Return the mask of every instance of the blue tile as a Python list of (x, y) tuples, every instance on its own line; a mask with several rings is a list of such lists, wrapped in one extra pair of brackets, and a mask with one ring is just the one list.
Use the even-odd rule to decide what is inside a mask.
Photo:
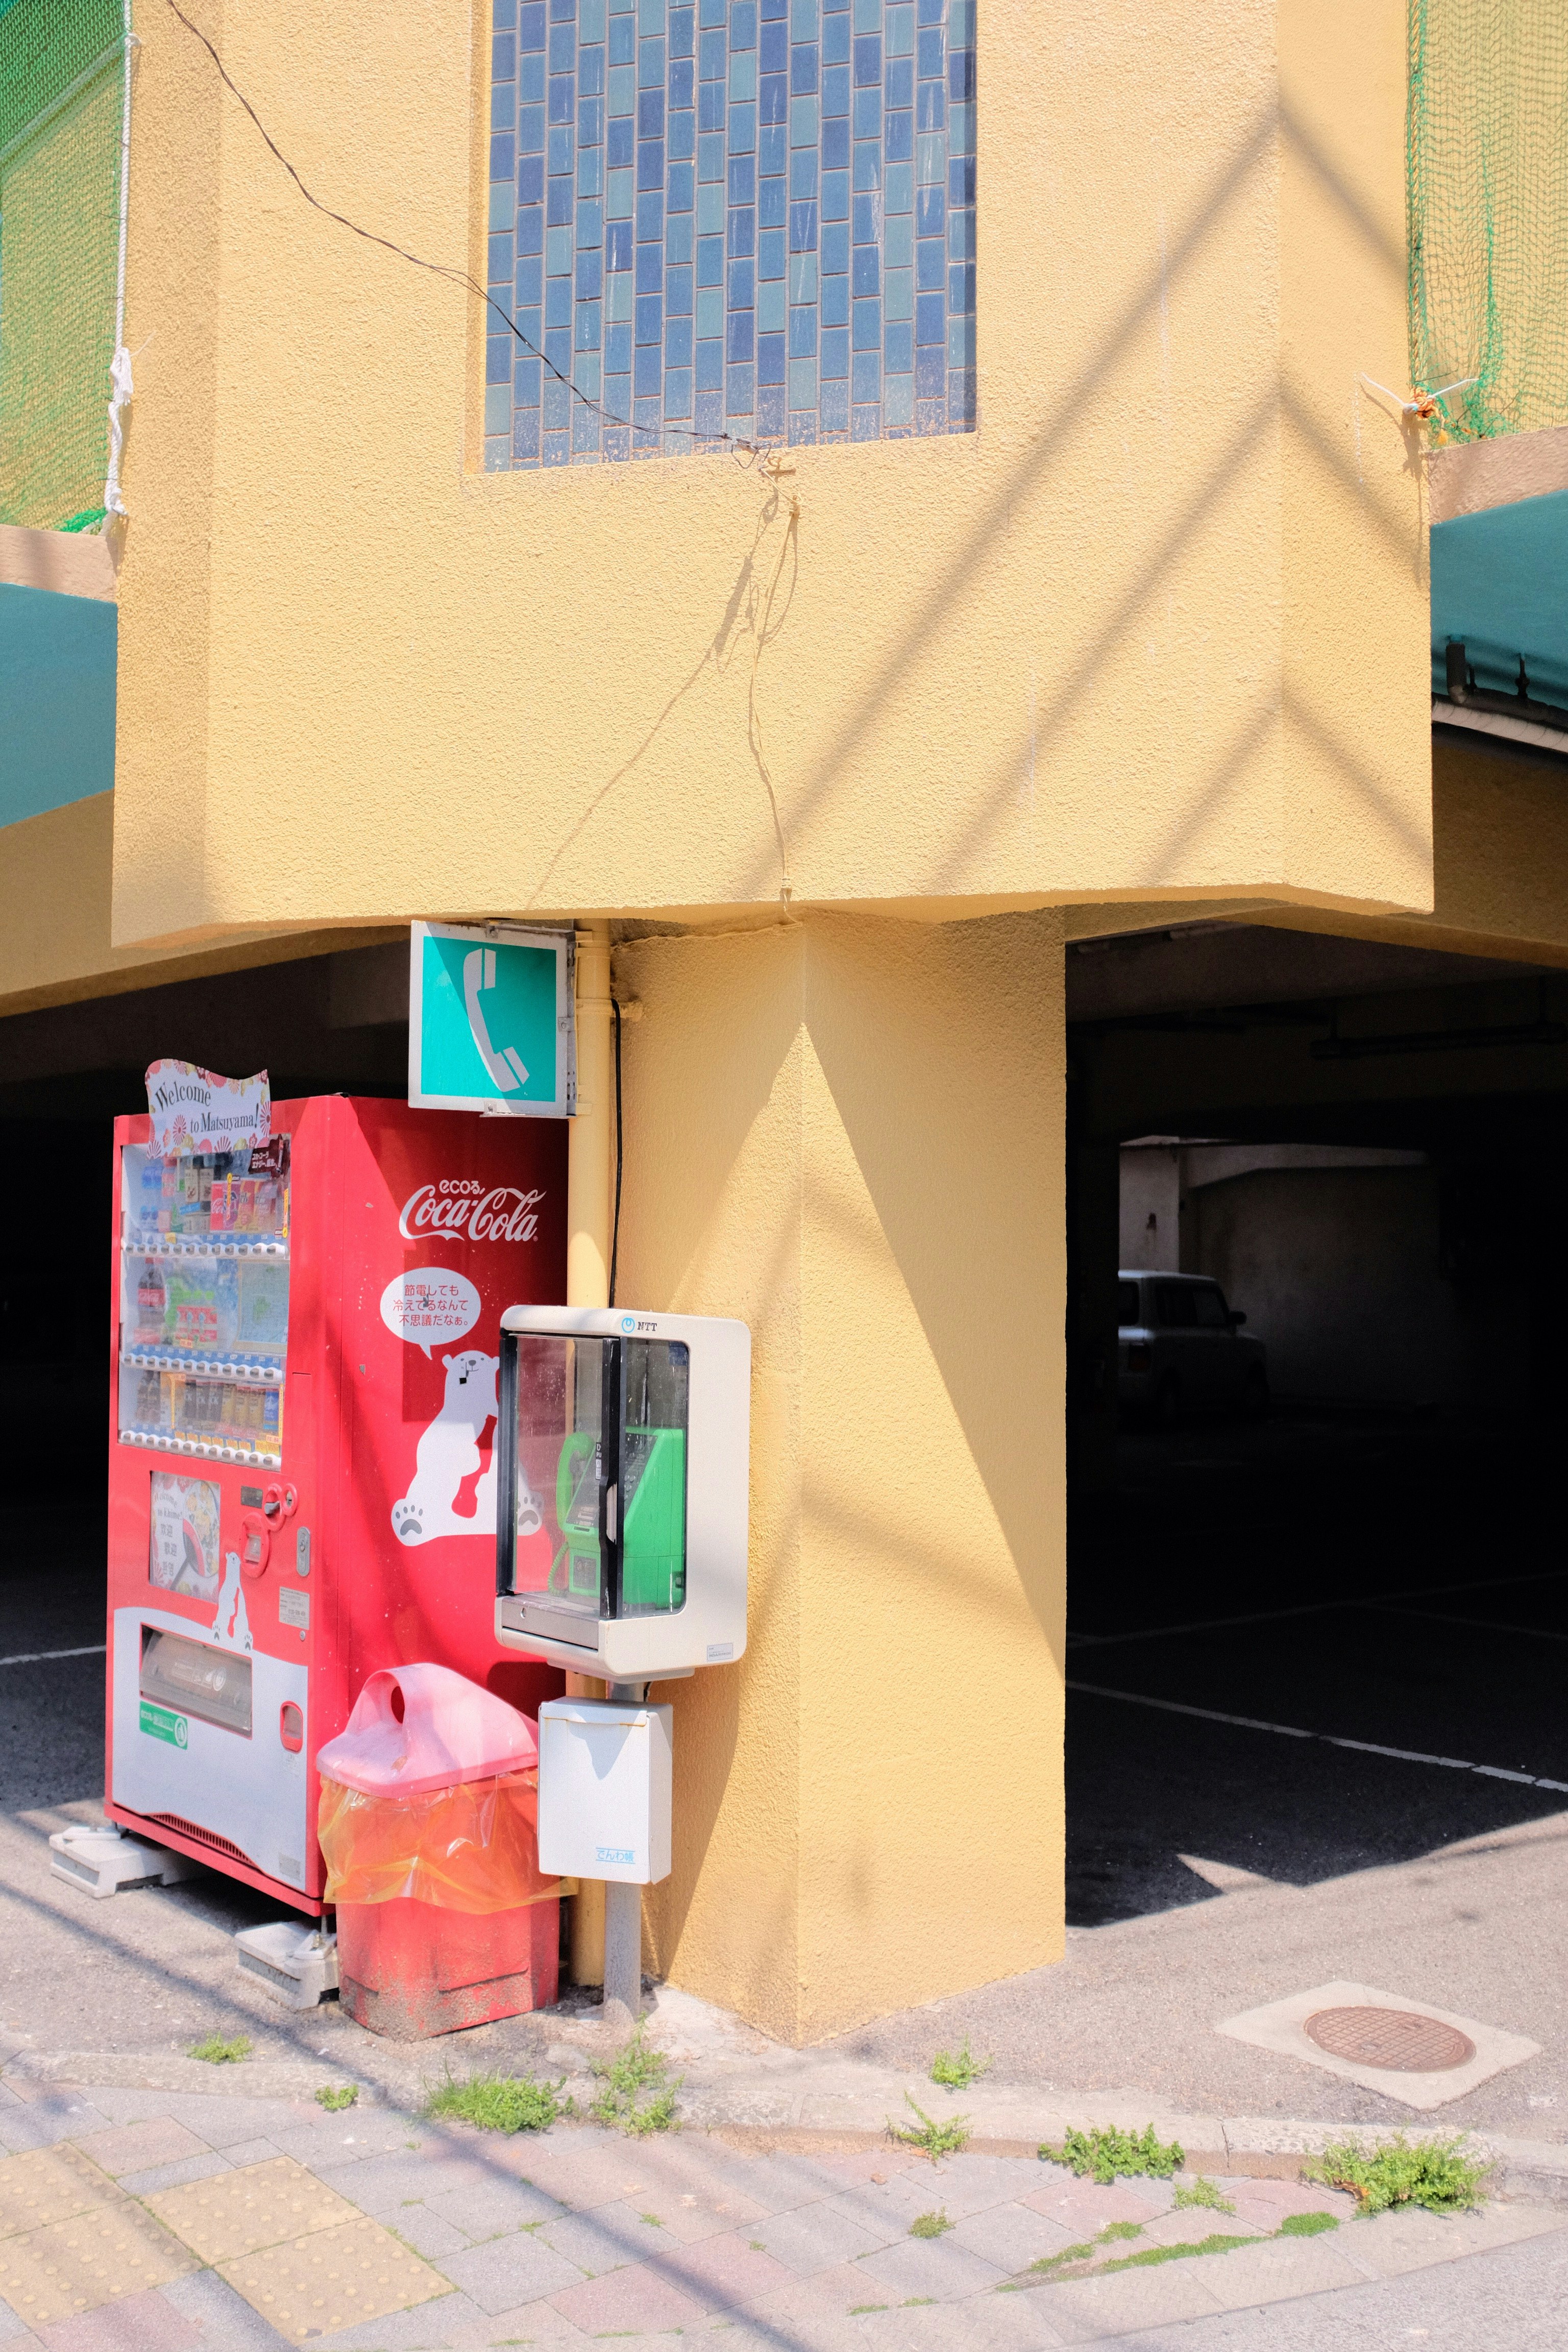
[(545, 467), (568, 465), (570, 461), (570, 434), (563, 430), (546, 434), (544, 437), (542, 463)]
[(634, 392), (638, 396), (658, 397), (661, 388), (662, 373), (661, 352), (657, 343), (637, 346), (634, 353)]
[(916, 341), (918, 345), (940, 344), (945, 340), (945, 307), (942, 296), (939, 294), (917, 294), (915, 308)]
[(695, 104), (694, 68), (691, 60), (679, 61), (672, 60), (668, 66), (668, 92), (670, 108), (678, 110), (690, 110)]
[(974, 321), (973, 318), (958, 318), (950, 320), (947, 331), (947, 353), (950, 369), (973, 367), (974, 359)]
[[(749, 284), (737, 288), (734, 280), (743, 272), (749, 281), (751, 265), (742, 263), (731, 265), (730, 296), (727, 315), (727, 348), (730, 360), (749, 359), (752, 356), (753, 307)], [(738, 348), (738, 342), (744, 342), (744, 349)], [(739, 293), (744, 299), (736, 299)]]
[(722, 237), (699, 238), (697, 267), (697, 281), (700, 286), (721, 286), (723, 282), (724, 247)]
[(820, 62), (818, 47), (814, 41), (794, 45), (789, 55), (789, 86), (792, 94), (799, 96), (817, 94), (819, 85)]
[(511, 179), (514, 173), (517, 147), (516, 141), (510, 131), (491, 138), (489, 176), (492, 181)]
[(882, 44), (879, 36), (858, 36), (853, 41), (853, 67), (854, 81), (857, 88), (879, 86), (882, 75)]
[(695, 194), (692, 165), (689, 163), (677, 163), (670, 165), (667, 188), (668, 208), (670, 213), (689, 215), (692, 211)]
[(510, 378), (512, 362), (513, 339), (509, 335), (499, 335), (487, 340), (486, 384), (507, 383)]
[(973, 370), (950, 371), (948, 402), (950, 428), (961, 428), (973, 424), (976, 411), (976, 383)]
[(663, 284), (664, 262), (661, 244), (649, 242), (639, 245), (637, 249), (635, 268), (636, 289), (638, 297), (661, 294)]
[(914, 362), (914, 350), (912, 328), (908, 322), (887, 322), (884, 327), (884, 364), (889, 373), (912, 376)]
[(766, 386), (759, 383), (756, 400), (755, 430), (760, 436), (783, 437), (785, 425), (785, 396), (783, 383)]
[(792, 154), (789, 160), (788, 194), (792, 202), (816, 200), (818, 189), (818, 160), (816, 154), (808, 150)]
[(948, 62), (948, 89), (954, 101), (966, 100), (973, 97), (975, 79), (975, 58), (973, 51), (952, 51)]
[[(781, 228), (761, 232), (758, 238), (757, 264), (759, 279), (783, 279), (786, 270), (786, 242), (784, 231)], [(510, 279), (510, 256), (505, 275)]]
[(758, 16), (755, 0), (732, 0), (729, 26), (730, 45), (732, 51), (744, 51), (755, 48), (757, 43)]
[(601, 297), (603, 289), (603, 256), (601, 250), (579, 249), (576, 258), (575, 279), (575, 295), (579, 302), (595, 300)]
[(601, 44), (580, 50), (576, 73), (579, 101), (586, 98), (603, 98), (605, 87), (605, 51)]
[(514, 464), (521, 466), (537, 465), (540, 453), (540, 417), (537, 408), (514, 413), (512, 427), (512, 456)]
[[(789, 64), (789, 39), (787, 23), (768, 21), (768, 10), (765, 5), (759, 40), (759, 71), (763, 76), (787, 72)], [(777, 0), (773, 1), (776, 9)]]
[(811, 409), (790, 414), (788, 427), (788, 441), (791, 447), (815, 446), (818, 438), (818, 426), (814, 404)]
[(754, 408), (754, 367), (749, 365), (731, 365), (727, 371), (726, 392), (726, 411), (731, 417), (750, 417)]
[(569, 125), (574, 121), (575, 93), (574, 79), (570, 75), (552, 77), (549, 86), (547, 120), (551, 125)]
[(879, 407), (857, 404), (854, 409), (851, 438), (856, 441), (874, 440), (880, 437), (881, 421)]
[(726, 175), (725, 143), (721, 133), (700, 137), (698, 144), (698, 178), (700, 186), (724, 182)]
[(785, 121), (788, 118), (789, 101), (787, 78), (782, 74), (763, 77), (759, 87), (758, 117), (760, 126), (775, 125)]
[(698, 431), (717, 436), (723, 430), (722, 382), (710, 386), (699, 386), (694, 404), (694, 422)]
[(944, 128), (946, 121), (946, 109), (942, 85), (937, 81), (919, 84), (914, 127), (921, 134), (935, 132)]
[(843, 222), (848, 219), (850, 196), (849, 175), (847, 171), (824, 172), (822, 179), (822, 218), (824, 222)]
[(945, 289), (947, 266), (945, 242), (939, 238), (921, 238), (916, 245), (916, 285), (919, 291), (924, 293), (940, 291)]
[(823, 270), (826, 276), (847, 272), (850, 250), (848, 223), (842, 221), (831, 222), (825, 219), (821, 227), (820, 247)]
[(692, 323), (689, 317), (667, 320), (665, 330), (664, 354), (666, 367), (687, 369), (691, 366), (693, 352)]
[(566, 426), (570, 419), (571, 397), (568, 385), (557, 377), (547, 374), (543, 383), (541, 413), (542, 426), (546, 433)]
[(637, 346), (656, 345), (660, 341), (662, 331), (662, 299), (657, 295), (637, 297), (635, 306), (634, 339)]
[(854, 136), (857, 140), (879, 138), (881, 126), (881, 98), (879, 89), (858, 89), (854, 94), (853, 124)]
[(948, 275), (948, 306), (951, 316), (967, 316), (973, 312), (975, 305), (975, 274), (973, 264), (962, 264), (950, 268)]
[(847, 382), (830, 383), (825, 381), (821, 386), (819, 396), (819, 410), (821, 428), (824, 435), (846, 435), (848, 428), (848, 387)]
[(882, 410), (884, 428), (889, 432), (913, 428), (914, 416), (913, 379), (910, 374), (895, 375), (889, 373), (884, 376)]
[(606, 337), (605, 362), (606, 375), (629, 376), (632, 362), (632, 329), (629, 321), (616, 323), (611, 327)]
[(879, 255), (874, 246), (856, 247), (853, 256), (853, 268), (851, 275), (851, 292), (857, 299), (878, 297), (881, 291), (880, 279)]
[(921, 28), (918, 36), (917, 49), (917, 72), (920, 79), (945, 79), (945, 45), (942, 28), (938, 26)]
[(879, 144), (874, 140), (856, 142), (853, 160), (853, 184), (856, 194), (875, 194), (879, 190), (881, 178), (881, 158)]
[(756, 345), (757, 380), (759, 388), (769, 385), (782, 385), (784, 381), (785, 357), (785, 337), (782, 334), (764, 334), (758, 337)]
[(874, 194), (858, 194), (854, 197), (852, 210), (853, 241), (856, 247), (875, 250), (879, 233), (879, 210)]
[(820, 47), (822, 68), (848, 64), (850, 60), (852, 37), (848, 14), (826, 13), (824, 17)]
[(858, 299), (854, 302), (852, 311), (854, 348), (858, 353), (869, 350), (879, 351), (881, 340), (881, 304), (877, 299)]
[(710, 392), (721, 392), (723, 377), (723, 345), (721, 341), (703, 341), (696, 345), (696, 384), (698, 393)]
[(666, 77), (667, 53), (665, 41), (661, 38), (652, 39), (639, 39), (637, 54), (637, 80), (639, 89), (656, 88), (662, 90)]
[(785, 225), (787, 205), (785, 180), (781, 176), (770, 176), (760, 183), (758, 192), (758, 230), (783, 229)]
[(519, 157), (516, 178), (518, 204), (521, 205), (542, 203), (545, 174), (543, 167), (544, 159), (541, 152)]
[(634, 247), (630, 220), (612, 222), (605, 226), (605, 265), (608, 271), (616, 272), (631, 269)]
[(815, 250), (817, 239), (816, 206), (809, 203), (793, 204), (789, 209), (788, 236), (791, 253), (809, 252)]
[(572, 127), (552, 127), (546, 135), (547, 168), (549, 175), (571, 175), (574, 168), (574, 144)]
[(570, 178), (558, 178), (547, 182), (546, 225), (552, 230), (561, 230), (570, 238), (574, 211), (574, 191)]
[(662, 194), (664, 179), (665, 156), (662, 140), (639, 140), (637, 149), (637, 192), (652, 191)]
[(850, 122), (846, 118), (836, 121), (824, 121), (821, 141), (821, 159), (823, 172), (847, 168), (850, 160)]
[(665, 126), (665, 94), (662, 88), (640, 89), (637, 96), (637, 129), (638, 141), (662, 141)]
[(695, 311), (696, 330), (699, 338), (722, 337), (725, 310), (723, 288), (720, 285), (708, 289), (700, 289), (696, 297)]
[(596, 142), (585, 148), (580, 144), (577, 160), (576, 184), (579, 198), (600, 198), (603, 193), (604, 178), (604, 158), (602, 146)]
[(817, 299), (819, 283), (818, 265), (816, 255), (810, 252), (791, 254), (788, 282), (789, 298), (792, 302), (815, 304)]
[(630, 457), (630, 435), (621, 427), (606, 425), (602, 436), (602, 453), (606, 461), (626, 462)]
[(665, 297), (667, 316), (690, 318), (693, 307), (693, 275), (690, 268), (676, 268), (666, 270)]
[(572, 288), (568, 278), (552, 279), (547, 286), (544, 322), (547, 331), (563, 328), (570, 324), (573, 306)]
[(689, 211), (667, 216), (664, 247), (666, 268), (690, 268), (694, 247), (692, 216)]
[(576, 28), (571, 22), (552, 26), (549, 37), (548, 51), (550, 72), (554, 75), (574, 73), (575, 68), (577, 43)]
[(884, 76), (884, 92), (887, 107), (890, 110), (908, 110), (914, 104), (914, 74), (912, 58), (889, 58)]
[(824, 277), (821, 289), (820, 311), (823, 327), (846, 327), (849, 320), (849, 283), (847, 276)]
[(694, 11), (689, 7), (671, 10), (668, 27), (669, 53), (671, 59), (693, 59), (695, 32)]
[(751, 258), (755, 252), (755, 212), (749, 206), (731, 208), (728, 215), (727, 254), (731, 260)]
[(729, 148), (731, 153), (753, 153), (756, 147), (756, 109), (754, 104), (733, 103), (731, 107), (728, 132)]
[(512, 278), (514, 266), (513, 241), (510, 234), (489, 236), (488, 243), (487, 284), (510, 283)]
[(883, 144), (888, 162), (891, 164), (906, 164), (912, 161), (914, 151), (913, 117), (907, 111), (887, 114), (884, 125)]
[(847, 329), (829, 329), (825, 327), (820, 337), (819, 367), (824, 381), (847, 378), (849, 370), (849, 341)]
[(545, 48), (547, 37), (547, 11), (542, 0), (538, 0), (538, 5), (527, 5), (526, 1), (518, 9), (518, 47), (520, 52), (538, 51)]
[(728, 199), (731, 205), (751, 205), (755, 199), (755, 159), (750, 154), (732, 156), (728, 167)]
[(822, 73), (821, 107), (824, 121), (847, 116), (850, 110), (851, 88), (850, 70), (847, 64), (825, 66)]
[(667, 418), (684, 420), (691, 417), (694, 390), (692, 372), (689, 367), (667, 369), (664, 386), (664, 408)]
[(492, 89), (490, 118), (491, 131), (515, 131), (517, 93), (515, 82), (509, 82), (503, 86)]
[(637, 233), (639, 241), (659, 241), (663, 236), (664, 211), (662, 189), (657, 188), (650, 192), (638, 194), (636, 210)]
[(539, 406), (542, 373), (542, 362), (536, 357), (521, 357), (515, 362), (512, 379), (512, 396), (514, 409), (535, 409)]
[(574, 404), (572, 422), (572, 446), (574, 453), (596, 450), (599, 445), (599, 421), (595, 411), (581, 402)]

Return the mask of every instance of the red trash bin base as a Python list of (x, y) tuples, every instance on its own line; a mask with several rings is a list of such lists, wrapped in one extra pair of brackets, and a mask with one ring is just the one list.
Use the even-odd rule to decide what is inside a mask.
[(387, 2039), (426, 2039), (546, 2006), (557, 1997), (559, 1901), (553, 1897), (491, 1915), (469, 1915), (404, 1897), (376, 1904), (339, 1906), (336, 1913), (341, 2006), (359, 2023)]

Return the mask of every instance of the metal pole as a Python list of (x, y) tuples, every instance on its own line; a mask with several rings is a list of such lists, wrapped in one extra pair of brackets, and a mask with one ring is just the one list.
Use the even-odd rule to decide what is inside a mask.
[(635, 2024), (641, 2013), (641, 1964), (642, 1887), (638, 1885), (610, 1882), (605, 1887), (604, 2022), (619, 2026)]
[[(569, 1124), (567, 1305), (602, 1307), (608, 1304), (611, 1202), (610, 938), (607, 923), (579, 925), (575, 938), (577, 1112)], [(602, 1882), (584, 1879), (574, 1900), (571, 1924), (572, 1977), (581, 1986), (605, 1982), (605, 1888)], [(568, 1696), (597, 1698), (602, 1689), (597, 1679), (574, 1674), (567, 1680)]]

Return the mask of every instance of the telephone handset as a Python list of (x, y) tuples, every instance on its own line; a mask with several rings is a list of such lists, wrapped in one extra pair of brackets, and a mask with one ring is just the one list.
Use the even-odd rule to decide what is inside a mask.
[(465, 955), (463, 970), (465, 1003), (472, 1038), (489, 1075), (500, 1092), (510, 1093), (527, 1083), (529, 1073), (513, 1046), (503, 1046), (498, 1051), (491, 1044), (480, 1000), (483, 992), (496, 988), (496, 954), (492, 949), (476, 949)]

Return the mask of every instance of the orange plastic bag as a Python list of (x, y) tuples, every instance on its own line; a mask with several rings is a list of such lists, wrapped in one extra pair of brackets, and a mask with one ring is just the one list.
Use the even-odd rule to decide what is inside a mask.
[(324, 1899), (334, 1905), (369, 1905), (409, 1897), (448, 1910), (481, 1916), (512, 1909), (560, 1895), (563, 1883), (542, 1876), (537, 1863), (537, 1770), (529, 1769), (398, 1800), (365, 1795), (323, 1778), (321, 1786), (318, 1833), (328, 1873)]

